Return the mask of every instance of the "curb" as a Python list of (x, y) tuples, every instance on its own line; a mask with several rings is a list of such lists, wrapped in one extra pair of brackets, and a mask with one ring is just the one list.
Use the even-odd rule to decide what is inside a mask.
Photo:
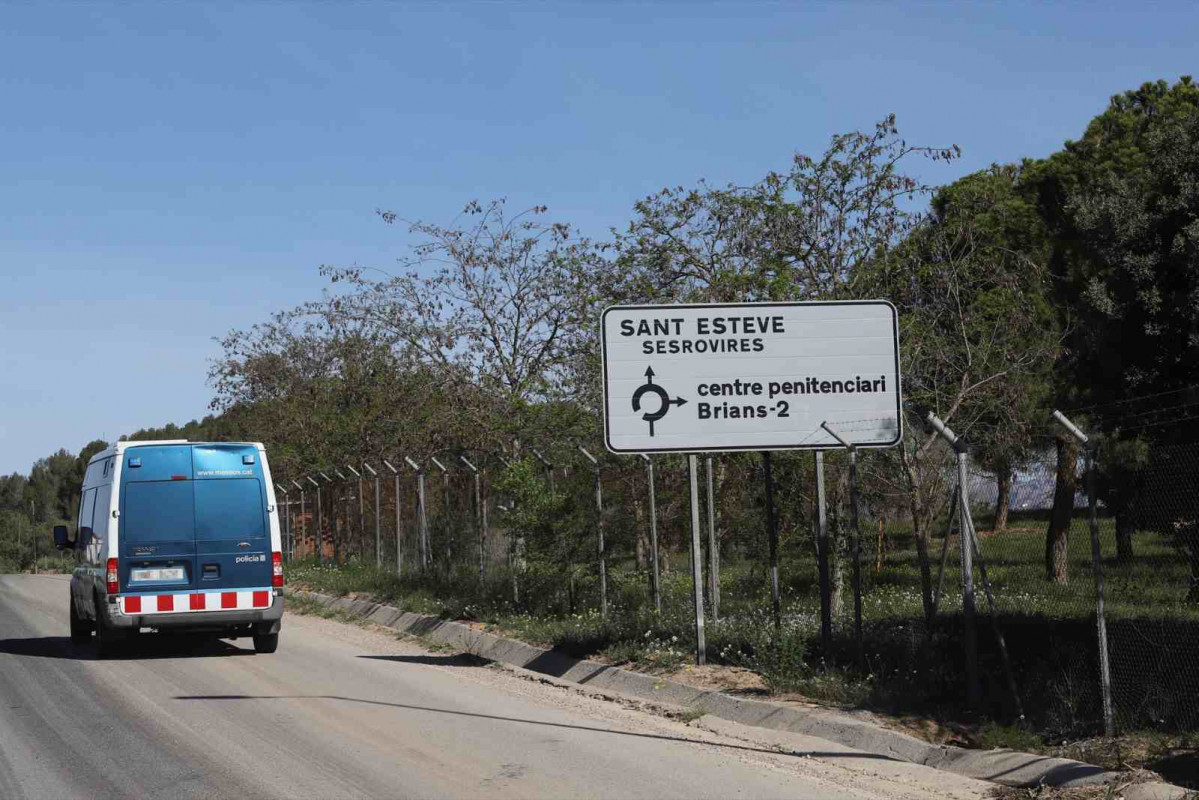
[[(476, 629), (466, 624), (398, 609), (363, 599), (340, 598), (288, 588), (285, 594), (301, 597), (406, 634), (425, 637), (472, 654), (595, 689), (611, 690), (636, 698), (696, 709), (712, 716), (744, 725), (814, 736), (869, 753), (1009, 786), (1030, 787), (1040, 785), (1069, 787), (1117, 782), (1123, 774), (1082, 762), (1001, 749), (985, 751), (931, 744), (909, 735), (881, 727), (869, 721), (834, 711), (801, 709), (765, 701), (737, 697), (567, 655)], [(1146, 797), (1183, 798), (1187, 791), (1166, 783), (1155, 782), (1138, 785)]]

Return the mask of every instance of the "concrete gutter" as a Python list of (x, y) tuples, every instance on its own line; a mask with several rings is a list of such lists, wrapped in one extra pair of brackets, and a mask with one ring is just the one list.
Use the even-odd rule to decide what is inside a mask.
[[(932, 744), (844, 712), (794, 707), (776, 703), (737, 697), (567, 655), (474, 628), (467, 624), (402, 610), (363, 599), (340, 598), (288, 588), (285, 592), (409, 635), (424, 637), (492, 661), (500, 662), (598, 690), (610, 691), (643, 700), (693, 709), (715, 717), (748, 726), (815, 736), (868, 753), (927, 766), (968, 777), (1016, 787), (1052, 786), (1071, 787), (1118, 782), (1125, 775), (1082, 762), (1001, 749), (986, 751)], [(1124, 789), (1124, 797), (1140, 796), (1173, 800), (1187, 796), (1186, 790), (1156, 781)]]

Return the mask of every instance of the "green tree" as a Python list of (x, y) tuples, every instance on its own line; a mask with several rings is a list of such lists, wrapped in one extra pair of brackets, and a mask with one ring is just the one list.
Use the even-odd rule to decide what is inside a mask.
[[(1042, 161), (1027, 164), (1025, 186), (1054, 237), (1052, 263), (1061, 318), (1067, 322), (1066, 356), (1058, 364), (1057, 396), (1062, 404), (1083, 406), (1090, 430), (1118, 440), (1156, 442), (1199, 440), (1195, 409), (1199, 379), (1199, 312), (1193, 298), (1199, 294), (1196, 178), (1199, 89), (1188, 76), (1172, 85), (1160, 80), (1112, 97), (1107, 109), (1090, 122), (1080, 140), (1067, 142), (1063, 150)], [(1117, 515), (1118, 553), (1123, 560), (1132, 558), (1132, 533), (1144, 449), (1134, 444), (1106, 446), (1100, 466), (1101, 497)], [(1069, 449), (1059, 449), (1066, 461), (1059, 463), (1056, 501), (1074, 503), (1064, 484), (1074, 479)], [(1069, 508), (1053, 512), (1046, 539), (1064, 538), (1068, 528)], [(1049, 567), (1051, 575), (1065, 576), (1065, 563)]]
[(1027, 326), (1013, 329), (1012, 353), (1025, 346), (1043, 357), (1026, 363), (987, 390), (986, 404), (976, 404), (972, 419), (967, 421), (974, 460), (996, 476), (997, 488), (994, 530), (1006, 529), (1013, 473), (1036, 455), (1037, 434), (1045, 427), (1045, 410), (1052, 392), (1052, 370), (1057, 349), (1051, 345), (1059, 330), (1052, 305), (1052, 289), (1048, 268), (1053, 243), (1036, 207), (1022, 189), (1023, 169), (1016, 165), (995, 166), (967, 176), (938, 191), (932, 202), (932, 212), (939, 225), (961, 226), (966, 236), (962, 246), (973, 249), (972, 260), (1008, 265), (1015, 269), (1008, 281), (1019, 281), (1021, 301), (1027, 310)]
[[(1038, 392), (1060, 344), (1038, 237), (1016, 235), (1030, 212), (1014, 195), (1020, 172), (1009, 168), (997, 168), (962, 180), (935, 197), (932, 210), (889, 259), (873, 265), (869, 284), (874, 294), (891, 299), (899, 310), (904, 397), (915, 407), (933, 411), (987, 459), (1018, 461), (1028, 443), (1024, 433), (1031, 410), (1013, 399)], [(901, 446), (883, 456), (884, 480), (903, 486), (916, 537), (926, 618), (932, 615), (932, 583), (928, 552), (933, 518), (944, 508), (948, 454), (933, 431), (910, 431)]]

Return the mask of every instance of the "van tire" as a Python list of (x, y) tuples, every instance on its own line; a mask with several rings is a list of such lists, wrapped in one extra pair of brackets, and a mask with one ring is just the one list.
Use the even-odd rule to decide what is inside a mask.
[(102, 659), (114, 656), (124, 643), (126, 638), (124, 632), (109, 623), (107, 606), (97, 595), (96, 602), (97, 620), (95, 628), (96, 632), (95, 644), (97, 656)]
[(81, 646), (85, 645), (90, 641), (91, 635), (91, 626), (83, 619), (79, 615), (75, 600), (73, 593), (70, 599), (70, 640), (73, 646)]
[(257, 634), (253, 636), (253, 642), (256, 653), (268, 654), (276, 652), (278, 647), (279, 637), (278, 633), (270, 634)]

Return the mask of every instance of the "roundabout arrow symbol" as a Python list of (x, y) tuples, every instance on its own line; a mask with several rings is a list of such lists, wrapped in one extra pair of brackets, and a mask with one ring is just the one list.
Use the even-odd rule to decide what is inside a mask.
[(651, 366), (647, 366), (645, 373), (647, 383), (637, 388), (632, 398), (632, 407), (635, 412), (640, 411), (642, 397), (649, 391), (659, 396), (660, 406), (656, 411), (643, 413), (642, 418), (649, 423), (650, 437), (654, 436), (654, 423), (665, 416), (671, 406), (681, 406), (689, 402), (684, 398), (679, 397), (672, 399), (664, 388), (654, 383), (653, 379), (655, 374)]

